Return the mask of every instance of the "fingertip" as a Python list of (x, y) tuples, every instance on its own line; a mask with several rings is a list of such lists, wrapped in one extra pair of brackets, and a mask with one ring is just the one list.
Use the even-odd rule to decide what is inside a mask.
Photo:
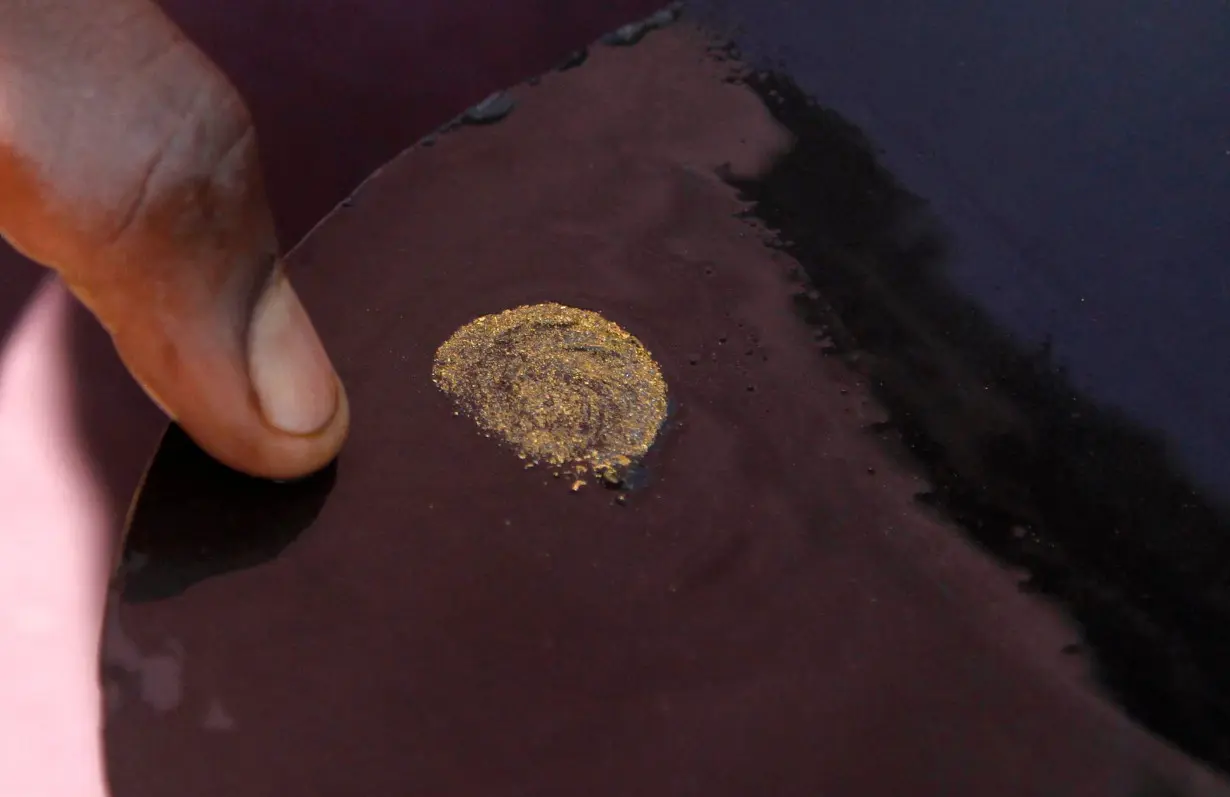
[(154, 402), (208, 454), (231, 468), (256, 477), (283, 480), (299, 479), (323, 468), (338, 456), (349, 432), (350, 408), (347, 394), (308, 315), (279, 266), (252, 307), (249, 322), (238, 321), (222, 304), (183, 297), (175, 303), (180, 312), (156, 313), (143, 303), (126, 314), (126, 323), (113, 332), (115, 344), (129, 370)]
[(267, 455), (257, 462), (248, 463), (238, 462), (231, 466), (259, 477), (283, 480), (289, 480), (304, 477), (323, 469), (338, 457), (348, 436), (350, 425), (350, 407), (347, 394), (339, 379), (334, 374), (335, 409), (325, 425), (309, 434), (291, 434), (274, 428), (272, 438), (278, 444), (268, 447)]
[(264, 419), (276, 431), (297, 436), (312, 436), (329, 425), (338, 409), (339, 383), (331, 362), (303, 306), (290, 283), (279, 269), (254, 309), (249, 335), (248, 352), (249, 373)]
[(337, 380), (335, 409), (323, 427), (307, 434), (295, 434), (275, 427), (264, 418), (255, 400), (242, 419), (227, 419), (216, 413), (201, 412), (198, 405), (188, 407), (186, 412), (172, 411), (169, 401), (157, 397), (147, 386), (146, 391), (201, 449), (227, 467), (254, 477), (282, 481), (292, 481), (320, 471), (337, 458), (348, 438), (350, 423), (350, 406), (344, 386)]

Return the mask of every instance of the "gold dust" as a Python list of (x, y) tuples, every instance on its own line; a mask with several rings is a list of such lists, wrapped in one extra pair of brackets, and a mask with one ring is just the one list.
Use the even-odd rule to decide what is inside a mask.
[(624, 470), (649, 450), (667, 414), (667, 387), (657, 363), (637, 338), (597, 313), (552, 303), (520, 307), (481, 317), (462, 327), (436, 350), (432, 381), (454, 400), (460, 411), (473, 419), (484, 432), (506, 441), (531, 468), (535, 463), (574, 470), (573, 492), (586, 483), (580, 477), (589, 470), (605, 481), (617, 481)]

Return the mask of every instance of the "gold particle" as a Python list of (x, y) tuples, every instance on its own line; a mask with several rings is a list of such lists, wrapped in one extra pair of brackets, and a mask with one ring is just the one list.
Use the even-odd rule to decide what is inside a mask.
[(667, 388), (657, 363), (637, 338), (599, 314), (554, 303), (519, 307), (479, 318), (462, 327), (437, 350), (432, 379), (480, 429), (507, 442), (523, 460), (558, 468), (573, 467), (578, 475), (588, 470), (611, 480), (649, 450), (667, 414)]

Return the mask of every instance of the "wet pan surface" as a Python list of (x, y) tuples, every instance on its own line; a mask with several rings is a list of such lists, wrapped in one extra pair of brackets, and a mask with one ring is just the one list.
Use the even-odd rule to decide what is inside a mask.
[[(297, 283), (349, 388), (356, 426), (337, 467), (309, 482), (274, 488), (220, 473), (172, 433), (153, 466), (129, 536), (125, 593), (117, 597), (105, 639), (108, 762), (115, 797), (303, 794), (662, 795), (1084, 795), (1219, 794), (1221, 787), (1190, 762), (1137, 727), (1096, 692), (1078, 659), (1060, 653), (1077, 636), (1052, 609), (1017, 590), (1016, 579), (913, 500), (925, 484), (868, 430), (884, 416), (857, 374), (830, 357), (792, 311), (792, 262), (750, 221), (728, 178), (762, 172), (792, 143), (750, 90), (734, 82), (697, 32), (682, 25), (653, 33), (634, 48), (598, 48), (584, 65), (514, 91), (516, 110), (496, 126), (464, 127), (405, 153), (367, 183), (291, 255)], [(573, 486), (480, 434), (431, 381), (436, 347), (474, 317), (545, 301), (597, 311), (635, 335), (661, 364), (674, 411), (631, 490)]]

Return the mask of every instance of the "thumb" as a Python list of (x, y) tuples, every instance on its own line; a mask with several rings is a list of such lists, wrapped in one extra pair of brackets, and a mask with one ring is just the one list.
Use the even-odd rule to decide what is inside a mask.
[[(53, 268), (110, 333), (123, 362), (147, 393), (211, 455), (237, 469), (262, 477), (295, 478), (323, 467), (338, 453), (349, 427), (347, 399), (317, 333), (286, 275), (265, 194), (250, 116), (239, 95), (221, 73), (160, 16), (152, 16), (149, 29), (136, 30), (130, 15), (124, 50), (113, 59), (83, 66), (81, 75), (62, 82), (64, 97), (44, 79), (35, 102), (18, 79), (9, 95), (30, 100), (15, 104), (0, 154), (0, 232), (29, 257)], [(126, 69), (124, 61), (142, 56), (138, 43), (157, 53), (158, 69)]]
[[(294, 478), (320, 469), (338, 453), (348, 430), (349, 415), (347, 397), (306, 312), (279, 262), (255, 256), (235, 267), (234, 284), (214, 289), (180, 279), (174, 264), (184, 264), (183, 259), (167, 259), (168, 279), (118, 294), (115, 302), (86, 300), (111, 334), (125, 365), (154, 401), (210, 454), (233, 468), (267, 478)], [(78, 284), (73, 287), (83, 298), (88, 294)]]
[[(279, 258), (272, 222), (260, 181), (251, 127), (241, 133), (207, 178), (168, 188), (160, 200), (150, 200), (109, 247), (81, 253), (60, 270), (70, 287), (108, 329), (125, 364), (147, 393), (206, 450), (229, 466), (263, 477), (293, 478), (319, 469), (335, 456), (347, 432), (349, 416), (346, 397), (322, 343)], [(152, 181), (146, 189), (154, 197), (164, 188)], [(202, 162), (194, 172), (212, 168)], [(168, 164), (157, 169), (179, 170)]]

